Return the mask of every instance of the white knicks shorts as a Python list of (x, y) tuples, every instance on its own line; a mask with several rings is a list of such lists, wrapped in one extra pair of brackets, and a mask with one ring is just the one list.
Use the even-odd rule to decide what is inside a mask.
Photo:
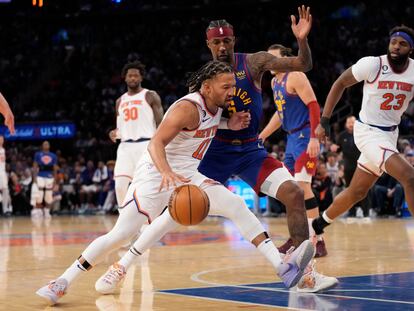
[(385, 170), (385, 163), (389, 157), (398, 152), (397, 148), (398, 132), (398, 128), (394, 131), (390, 132), (379, 129), (363, 123), (359, 121), (356, 121), (354, 127), (354, 141), (361, 153), (361, 154), (358, 160), (358, 167), (363, 170), (379, 177)]
[(118, 146), (116, 163), (114, 170), (114, 178), (119, 177), (127, 177), (132, 180), (138, 162), (143, 154), (147, 149), (149, 143), (149, 139), (148, 141), (136, 142), (121, 142), (119, 146)]
[[(140, 162), (139, 166), (136, 170), (134, 180), (130, 185), (126, 194), (123, 205), (120, 209), (126, 206), (133, 201), (135, 204), (138, 211), (146, 217), (148, 223), (150, 223), (161, 214), (164, 209), (168, 206), (168, 201), (175, 187), (171, 185), (168, 191), (164, 188), (160, 193), (159, 188), (161, 181), (161, 175), (153, 164), (148, 162)], [(200, 186), (203, 184), (202, 189), (213, 184), (221, 184), (212, 180), (197, 171), (175, 171), (176, 173), (192, 180), (188, 183)], [(207, 184), (203, 182), (208, 181)]]

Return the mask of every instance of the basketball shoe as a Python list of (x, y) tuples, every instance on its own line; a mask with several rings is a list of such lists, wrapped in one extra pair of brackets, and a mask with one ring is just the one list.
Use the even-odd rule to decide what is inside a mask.
[(96, 281), (95, 286), (96, 291), (102, 294), (113, 294), (120, 283), (125, 277), (126, 273), (126, 271), (124, 267), (118, 263), (114, 263), (114, 264), (110, 266), (106, 273), (103, 275)]
[(315, 250), (313, 244), (308, 240), (304, 240), (295, 250), (293, 246), (290, 250), (287, 251), (287, 252), (278, 268), (278, 274), (287, 288), (294, 287), (302, 277), (305, 269), (313, 258)]
[[(325, 242), (323, 239), (316, 241), (316, 247), (315, 258), (319, 258), (322, 257), (327, 256), (328, 253), (326, 247)], [(278, 251), (283, 254), (287, 254), (286, 253), (293, 245), (293, 241), (290, 237), (284, 244), (279, 247), (278, 246)]]
[(338, 284), (339, 281), (334, 277), (325, 276), (317, 272), (315, 268), (315, 261), (312, 261), (306, 268), (304, 273), (297, 285), (296, 291), (300, 292), (304, 292), (309, 293), (318, 292), (332, 287)]
[(67, 286), (68, 288), (68, 283), (66, 279), (60, 278), (59, 279), (51, 281), (49, 284), (39, 289), (36, 293), (39, 296), (45, 299), (49, 304), (49, 305), (53, 305), (57, 303), (58, 299), (59, 299), (64, 295), (66, 294)]

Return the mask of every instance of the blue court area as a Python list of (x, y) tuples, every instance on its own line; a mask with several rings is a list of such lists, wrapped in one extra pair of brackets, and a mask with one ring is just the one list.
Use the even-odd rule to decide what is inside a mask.
[(339, 278), (340, 282), (336, 287), (316, 294), (299, 293), (285, 290), (281, 283), (250, 284), (238, 286), (219, 286), (203, 288), (196, 288), (165, 290), (160, 292), (171, 294), (184, 295), (206, 299), (220, 300), (232, 302), (254, 304), (277, 307), (284, 307), (313, 310), (389, 310), (414, 310), (414, 272), (398, 273), (348, 277)]

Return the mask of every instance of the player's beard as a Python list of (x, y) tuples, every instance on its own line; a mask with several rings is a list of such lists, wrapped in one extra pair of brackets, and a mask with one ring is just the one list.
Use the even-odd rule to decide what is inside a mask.
[(219, 55), (217, 56), (217, 60), (230, 64), (231, 64), (231, 56), (227, 54), (228, 55), (222, 54), (224, 55)]
[(406, 63), (409, 57), (409, 55), (408, 53), (404, 55), (400, 55), (396, 58), (392, 58), (391, 56), (391, 52), (388, 50), (387, 54), (389, 62), (395, 67), (403, 67)]

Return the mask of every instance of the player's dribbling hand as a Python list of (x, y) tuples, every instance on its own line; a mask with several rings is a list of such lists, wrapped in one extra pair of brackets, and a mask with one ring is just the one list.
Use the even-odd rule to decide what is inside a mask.
[(117, 129), (114, 129), (109, 132), (109, 137), (111, 140), (111, 141), (115, 143), (117, 138)]
[(307, 147), (307, 151), (306, 151), (310, 158), (316, 158), (319, 154), (320, 150), (320, 146), (319, 141), (317, 138), (311, 138)]
[(316, 139), (317, 137), (321, 143), (326, 143), (326, 136), (325, 129), (320, 125), (322, 124), (318, 124), (315, 130)]
[(250, 112), (248, 111), (239, 111), (232, 114), (228, 122), (228, 128), (232, 130), (240, 130), (248, 127), (250, 123), (251, 117)]
[(298, 23), (296, 23), (296, 17), (293, 15), (291, 15), (291, 20), (292, 22), (291, 27), (293, 32), (295, 36), (298, 40), (302, 40), (306, 38), (310, 31), (312, 23), (312, 16), (310, 13), (310, 7), (306, 7), (303, 5), (300, 7), (298, 7), (299, 19)]
[(168, 190), (171, 188), (169, 187), (174, 188), (178, 185), (182, 183), (187, 183), (191, 181), (191, 180), (187, 178), (172, 171), (168, 171), (168, 172), (161, 173), (162, 179), (161, 184), (160, 182), (159, 192), (160, 192), (164, 189)]

